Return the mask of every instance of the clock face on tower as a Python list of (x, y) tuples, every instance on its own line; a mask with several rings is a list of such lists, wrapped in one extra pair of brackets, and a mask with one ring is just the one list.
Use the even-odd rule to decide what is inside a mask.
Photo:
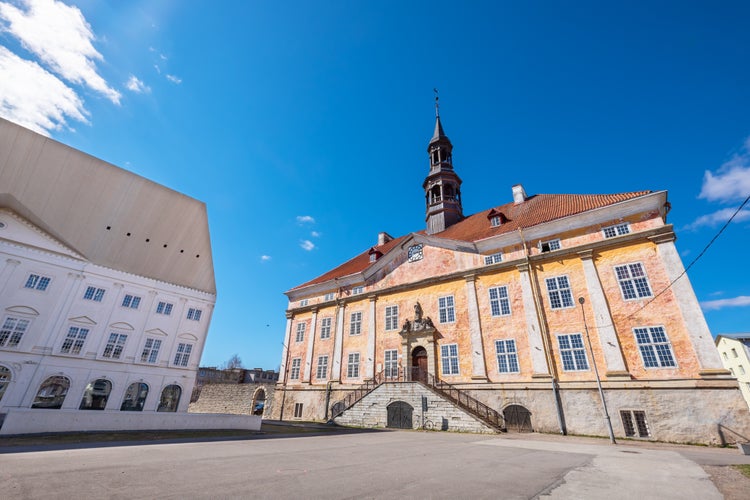
[(423, 257), (423, 244), (417, 244), (409, 247), (408, 252), (408, 261), (413, 262), (421, 260)]

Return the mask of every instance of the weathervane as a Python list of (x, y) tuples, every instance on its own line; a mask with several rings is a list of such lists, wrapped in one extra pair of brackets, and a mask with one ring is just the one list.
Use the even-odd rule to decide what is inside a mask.
[(439, 92), (437, 88), (433, 88), (433, 89), (435, 96), (435, 103), (436, 117), (439, 117)]

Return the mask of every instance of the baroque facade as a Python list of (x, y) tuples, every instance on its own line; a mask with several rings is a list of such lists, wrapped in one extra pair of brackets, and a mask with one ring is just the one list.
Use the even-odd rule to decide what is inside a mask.
[[(596, 195), (528, 195), (520, 184), (508, 190), (508, 202), (469, 216), (463, 214), (460, 179), (453, 167), (452, 146), (437, 115), (433, 137), (428, 146), (429, 168), (425, 181), (426, 229), (395, 238), (381, 232), (375, 245), (332, 270), (286, 292), (289, 302), (280, 380), (275, 396), (274, 417), (319, 420), (335, 417), (336, 422), (366, 426), (421, 427), (427, 414), (445, 430), (475, 429), (461, 415), (446, 416), (442, 397), (451, 391), (463, 395), (454, 399), (462, 409), (461, 397), (483, 409), (470, 414), (499, 415), (503, 420), (495, 429), (514, 427), (541, 432), (608, 435), (596, 384), (596, 371), (601, 378), (614, 433), (620, 437), (713, 443), (750, 433), (749, 414), (729, 373), (722, 365), (709, 330), (674, 243), (675, 234), (666, 217), (670, 207), (665, 190)], [(429, 387), (434, 398), (393, 395), (416, 383)], [(408, 411), (407, 420), (391, 417)]]
[[(15, 411), (19, 419), (34, 420), (34, 414), (57, 412), (55, 419), (39, 418), (51, 422), (85, 422), (93, 409), (108, 413), (186, 412), (216, 298), (216, 294), (205, 204), (4, 120), (0, 120), (0, 335), (0, 427)], [(35, 432), (54, 431), (41, 425)]]

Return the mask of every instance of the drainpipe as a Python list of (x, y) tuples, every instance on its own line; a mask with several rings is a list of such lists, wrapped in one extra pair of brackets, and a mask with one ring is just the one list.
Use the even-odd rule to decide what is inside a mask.
[(331, 390), (331, 385), (332, 381), (328, 381), (326, 385), (326, 397), (325, 410), (325, 414), (324, 418), (327, 422), (328, 421), (329, 413), (329, 409)]
[(532, 293), (534, 302), (536, 315), (540, 325), (542, 339), (549, 370), (551, 377), (551, 386), (556, 409), (557, 417), (561, 435), (567, 434), (559, 393), (559, 388), (556, 377), (554, 368), (553, 359), (549, 345), (547, 328), (542, 313), (542, 306), (540, 302), (540, 294), (538, 287), (536, 272), (530, 261), (528, 247), (524, 237), (522, 228), (518, 229), (522, 241), (527, 268), (529, 268)]

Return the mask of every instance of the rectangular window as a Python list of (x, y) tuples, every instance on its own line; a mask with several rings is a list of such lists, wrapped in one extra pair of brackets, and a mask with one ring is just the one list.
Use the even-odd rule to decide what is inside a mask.
[(303, 342), (304, 340), (305, 331), (306, 327), (306, 323), (298, 323), (297, 326), (296, 331), (295, 342), (298, 343)]
[(136, 309), (138, 308), (141, 300), (141, 297), (126, 294), (123, 299), (122, 307)]
[(391, 306), (387, 306), (385, 310), (385, 331), (397, 330), (399, 321), (398, 314), (398, 305), (393, 305)]
[(190, 308), (188, 309), (187, 318), (188, 320), (199, 321), (201, 317), (202, 313), (201, 309), (194, 308)]
[(726, 352), (722, 352), (722, 357), (723, 355), (724, 360), (728, 360), (728, 357)]
[(17, 318), (8, 316), (4, 320), (2, 327), (0, 330), (0, 347), (6, 347), (10, 348), (18, 346), (24, 334), (27, 330), (31, 320)]
[(738, 367), (739, 369), (740, 375), (745, 375), (746, 373), (745, 369), (743, 365), (739, 365)]
[(551, 309), (558, 309), (574, 307), (570, 285), (567, 276), (558, 276), (560, 277), (549, 278), (545, 279), (551, 307)]
[(102, 357), (106, 358), (115, 359), (120, 359), (123, 350), (128, 336), (124, 334), (110, 333), (110, 335), (102, 355)]
[(97, 302), (101, 302), (105, 293), (104, 289), (92, 286), (88, 286), (84, 294), (83, 298), (87, 300), (92, 300)]
[(141, 355), (141, 362), (145, 363), (149, 363), (153, 364), (157, 362), (158, 355), (161, 344), (161, 339), (147, 338), (144, 345), (144, 348)]
[(631, 410), (621, 410), (620, 414), (626, 437), (650, 437), (650, 431), (646, 419), (645, 411)]
[(508, 295), (507, 286), (502, 286), (498, 287), (489, 288), (489, 294), (491, 309), (491, 316), (503, 316), (511, 314), (509, 299)]
[(394, 379), (398, 378), (398, 362), (397, 358), (398, 354), (398, 351), (394, 349), (395, 350), (386, 350), (384, 354), (385, 362), (385, 372), (384, 374), (386, 379)]
[(349, 335), (360, 335), (361, 333), (362, 316), (362, 312), (352, 312), (350, 318), (350, 328)]
[(349, 353), (348, 357), (347, 372), (347, 378), (359, 378), (359, 373), (360, 353)]
[(638, 299), (652, 296), (652, 292), (645, 272), (641, 263), (635, 263), (615, 267), (616, 274), (624, 299), (627, 300)]
[(497, 215), (490, 217), (491, 228), (492, 227), (497, 227), (501, 225), (501, 217)]
[(330, 301), (334, 300), (335, 296), (335, 294), (333, 293), (326, 293), (324, 297), (324, 301)]
[(439, 323), (450, 323), (455, 322), (454, 296), (447, 296), (445, 297), (439, 297)]
[(352, 295), (358, 295), (363, 293), (364, 291), (364, 287), (362, 286), (356, 286), (352, 288)]
[(157, 308), (156, 311), (157, 314), (167, 315), (171, 315), (172, 310), (173, 308), (173, 304), (165, 302), (158, 302)]
[(47, 288), (51, 280), (51, 278), (45, 276), (41, 276), (36, 274), (30, 274), (27, 279), (25, 284), (25, 288), (34, 289), (41, 291), (45, 291)]
[(324, 380), (327, 378), (328, 362), (328, 355), (318, 357), (316, 373), (316, 379), (320, 380)]
[(612, 238), (618, 236), (624, 235), (630, 233), (629, 224), (627, 223), (621, 223), (613, 226), (605, 227), (602, 230), (605, 238)]
[(290, 379), (295, 380), (299, 379), (300, 376), (301, 358), (295, 358), (293, 359), (292, 360), (292, 364), (290, 376)]
[(70, 327), (60, 351), (62, 353), (80, 355), (89, 331), (87, 328)]
[(558, 250), (561, 248), (561, 243), (559, 239), (554, 239), (547, 241), (540, 241), (539, 246), (541, 252), (548, 252)]
[(300, 307), (304, 307), (308, 305), (309, 301), (308, 299), (304, 299), (300, 301), (299, 304)]
[(484, 261), (485, 265), (491, 265), (493, 264), (502, 262), (502, 252), (498, 252), (484, 257)]
[(177, 366), (181, 366), (186, 367), (188, 364), (193, 345), (185, 343), (179, 343), (175, 356), (173, 365)]
[(321, 340), (329, 339), (331, 335), (331, 328), (332, 318), (328, 317), (322, 319), (321, 324)]
[(294, 410), (294, 418), (300, 418), (302, 417), (303, 409), (303, 403), (295, 403)]
[(459, 365), (457, 344), (449, 344), (441, 346), (441, 353), (442, 375), (459, 375)]
[(498, 371), (501, 373), (519, 373), (519, 368), (515, 340), (511, 339), (499, 340), (495, 341), (498, 366)]
[(581, 334), (557, 335), (560, 350), (560, 354), (563, 362), (563, 371), (584, 371), (589, 369), (587, 358)]
[(737, 358), (738, 356), (738, 354), (735, 348), (732, 348), (731, 351), (734, 358)]
[(646, 327), (633, 329), (640, 352), (645, 366), (649, 368), (666, 367), (675, 367), (676, 363), (672, 351), (670, 343), (662, 326)]

